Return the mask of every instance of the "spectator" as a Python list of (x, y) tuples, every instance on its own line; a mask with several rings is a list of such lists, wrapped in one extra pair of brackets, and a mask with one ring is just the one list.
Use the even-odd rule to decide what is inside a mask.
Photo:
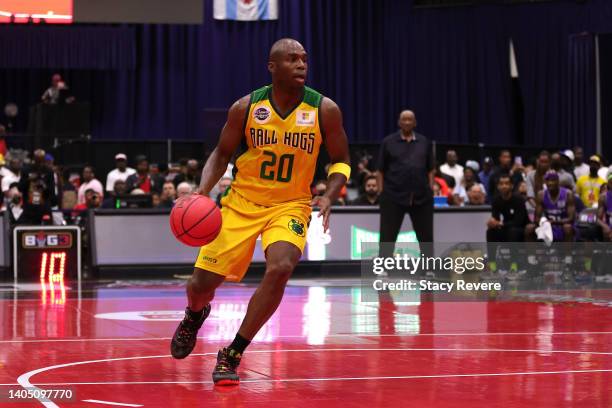
[(478, 175), (479, 170), (480, 172), (480, 166), (478, 162), (474, 160), (467, 160), (465, 166), (470, 168), (474, 171), (476, 180), (479, 180)]
[(559, 181), (559, 176), (555, 170), (549, 170), (545, 176), (546, 189), (537, 193), (534, 222), (527, 225), (525, 231), (525, 238), (529, 241), (536, 241), (536, 223), (540, 223), (541, 218), (545, 217), (552, 227), (553, 237), (554, 242), (566, 241), (567, 242), (572, 242), (574, 238), (575, 205), (573, 191), (560, 186)]
[(462, 183), (453, 190), (453, 201), (455, 205), (462, 205), (468, 201), (468, 196), (467, 191), (474, 185), (478, 185), (481, 191), (486, 195), (486, 189), (482, 184), (478, 182), (476, 172), (470, 167), (466, 166), (464, 170), (464, 174), (462, 178)]
[(473, 184), (468, 188), (466, 205), (474, 206), (477, 205), (484, 205), (486, 201), (486, 194), (483, 186), (479, 183)]
[(453, 191), (456, 186), (455, 182), (455, 178), (446, 174), (442, 173), (440, 170), (440, 166), (438, 165), (435, 170), (434, 173), (434, 178), (435, 180), (440, 179), (444, 181), (447, 187), (447, 190), (448, 194), (446, 195), (450, 195)]
[(201, 177), (201, 173), (199, 167), (199, 162), (194, 159), (189, 159), (186, 164), (185, 171), (179, 174), (175, 177), (173, 181), (176, 186), (184, 182), (189, 183), (194, 191), (199, 187)]
[(162, 203), (160, 194), (155, 192), (151, 193), (151, 198), (152, 208), (160, 208)]
[(26, 223), (26, 219), (22, 217), (24, 213), (23, 202), (23, 197), (21, 193), (18, 188), (18, 183), (13, 183), (7, 191), (8, 203), (6, 209), (9, 217), (9, 221), (10, 225), (17, 225)]
[(599, 198), (598, 213), (598, 223), (602, 230), (603, 240), (608, 242), (612, 241), (612, 174), (609, 174), (607, 180), (607, 188), (605, 194), (602, 193)]
[(491, 157), (488, 156), (483, 159), (482, 169), (478, 174), (480, 181), (484, 186), (489, 186), (489, 180), (493, 167), (493, 161)]
[[(433, 230), (433, 197), (434, 171), (435, 167), (431, 142), (424, 136), (415, 132), (417, 122), (413, 111), (405, 110), (400, 113), (398, 123), (400, 130), (384, 138), (380, 146), (377, 167), (380, 192), (380, 241), (386, 243), (395, 243), (405, 215), (409, 214), (418, 241), (422, 243), (430, 243), (434, 241)], [(381, 245), (380, 256), (389, 257), (393, 255), (393, 245)], [(421, 248), (425, 256), (431, 256), (429, 248)]]
[(551, 155), (551, 168), (557, 172), (560, 181), (560, 185), (571, 186), (571, 190), (575, 192), (575, 183), (573, 175), (571, 174), (563, 168), (563, 162), (561, 153), (556, 152)]
[(218, 206), (221, 207), (221, 200), (224, 195), (226, 195), (226, 193), (230, 187), (232, 180), (231, 178), (227, 177), (222, 177), (217, 184), (217, 187), (219, 192), (217, 195), (216, 200), (215, 200)]
[(78, 189), (77, 204), (85, 204), (86, 200), (85, 193), (88, 189), (94, 190), (99, 196), (99, 198), (102, 198), (104, 194), (104, 190), (101, 182), (95, 178), (94, 170), (92, 166), (85, 166), (83, 170), (82, 176), (83, 182)]
[(536, 169), (528, 173), (526, 178), (527, 186), (527, 198), (530, 205), (535, 209), (535, 202), (538, 193), (544, 189), (544, 176), (550, 169), (551, 161), (549, 152), (543, 151), (539, 153), (536, 163)]
[(125, 180), (117, 179), (114, 184), (113, 191), (107, 195), (110, 195), (102, 203), (101, 208), (110, 209), (116, 208), (120, 208), (120, 205), (117, 204), (117, 198), (126, 194), (127, 194), (127, 184)]
[(589, 174), (581, 176), (576, 183), (576, 192), (579, 196), (586, 207), (590, 208), (596, 206), (599, 200), (599, 197), (601, 186), (607, 182), (598, 175), (600, 167), (600, 160), (598, 156), (594, 155), (589, 158)]
[(379, 196), (378, 181), (376, 175), (371, 174), (365, 177), (364, 182), (364, 193), (351, 202), (352, 205), (379, 205)]
[(74, 214), (78, 214), (89, 209), (99, 208), (101, 204), (101, 196), (98, 191), (89, 187), (84, 193), (85, 200), (82, 204), (77, 204), (74, 208)]
[(106, 180), (106, 191), (111, 193), (114, 189), (115, 183), (118, 180), (126, 181), (128, 177), (136, 173), (136, 170), (127, 166), (127, 156), (123, 153), (117, 153), (115, 157), (116, 168), (108, 173)]
[(4, 125), (0, 124), (0, 157), (4, 159), (7, 155), (8, 150), (6, 142), (6, 138), (5, 140), (7, 134), (6, 129)]
[[(487, 230), (486, 237), (488, 245), (488, 254), (490, 261), (490, 266), (492, 271), (498, 268), (498, 257), (500, 245), (495, 243), (507, 242), (506, 243), (520, 242), (524, 240), (524, 236), (525, 228), (529, 221), (524, 198), (517, 194), (513, 193), (514, 188), (510, 175), (503, 175), (498, 178), (498, 193), (497, 198), (493, 201), (491, 218), (487, 221)], [(517, 256), (513, 256), (514, 248), (508, 248), (510, 261), (517, 260)], [(511, 266), (510, 278), (516, 273), (516, 269)], [(516, 265), (518, 262), (512, 262)]]
[(589, 174), (589, 165), (583, 162), (584, 157), (584, 153), (582, 147), (576, 146), (573, 151), (574, 155), (574, 174), (577, 181), (581, 176)]
[(140, 189), (145, 193), (156, 192), (161, 193), (163, 187), (164, 179), (158, 175), (151, 175), (149, 172), (149, 163), (145, 156), (139, 156), (136, 161), (137, 163), (136, 173), (129, 176), (126, 181), (128, 189), (130, 193), (135, 189)]
[(23, 169), (19, 184), (19, 190), (23, 197), (24, 221), (33, 224), (41, 224), (43, 217), (51, 215), (51, 208), (56, 202), (54, 178), (53, 173), (48, 167), (45, 162), (45, 151), (41, 149), (37, 149), (34, 153), (34, 162), (30, 166)]
[[(319, 180), (316, 184), (315, 182), (314, 191), (314, 195), (316, 195), (321, 196), (325, 194), (327, 187), (327, 180)], [(345, 204), (345, 203), (342, 198), (339, 197), (336, 201), (331, 204), (335, 206), (340, 206)]]
[(462, 182), (464, 171), (463, 167), (458, 162), (458, 156), (455, 150), (448, 150), (446, 154), (446, 162), (440, 166), (440, 171), (454, 178), (455, 182), (455, 186), (459, 186)]
[(571, 191), (572, 191), (574, 197), (575, 213), (577, 217), (586, 207), (579, 195), (571, 190), (572, 185), (567, 182), (567, 180), (565, 181), (565, 185), (560, 179), (560, 187), (563, 187)]
[(170, 181), (173, 182), (173, 181), (180, 173), (180, 165), (177, 163), (169, 163), (168, 166), (168, 172), (165, 178), (166, 181)]
[(561, 153), (561, 165), (562, 169), (569, 173), (573, 178), (575, 181), (577, 178), (574, 173), (574, 163), (575, 157), (573, 152), (571, 149), (567, 149), (562, 152)]
[[(223, 174), (222, 178), (228, 178), (232, 180), (233, 180), (233, 175), (234, 165), (230, 163), (226, 169), (225, 173)], [(208, 196), (212, 199), (216, 199), (219, 193), (218, 184), (218, 183), (213, 186), (213, 187)]]
[(194, 190), (192, 186), (192, 185), (187, 182), (182, 182), (176, 187), (178, 198), (180, 198), (192, 194)]
[[(451, 190), (447, 183), (447, 182), (444, 178), (440, 177), (438, 177), (439, 171), (436, 171), (436, 172), (434, 176), (434, 186), (437, 185), (438, 187), (438, 195), (434, 190), (434, 196), (443, 196), (448, 198), (451, 194)], [(450, 177), (453, 180), (454, 182), (454, 178)]]
[(172, 181), (166, 181), (163, 185), (163, 190), (162, 190), (160, 207), (167, 208), (172, 208), (177, 197), (176, 189)]
[(492, 215), (487, 224), (487, 242), (519, 242), (523, 241), (524, 235), (524, 229), (528, 222), (528, 217), (524, 198), (517, 194), (513, 193), (512, 179), (507, 175), (502, 175), (498, 180), (498, 195), (492, 204)]
[(363, 151), (360, 155), (358, 164), (357, 165), (357, 171), (354, 178), (355, 179), (355, 183), (359, 188), (360, 193), (364, 193), (365, 183), (366, 178), (374, 174), (374, 170), (372, 164), (372, 157), (367, 151)]
[(10, 187), (13, 183), (19, 183), (21, 177), (22, 161), (18, 158), (11, 158), (9, 161), (8, 167), (4, 167), (0, 170), (0, 174), (2, 177), (1, 188), (3, 193), (6, 198)]
[(435, 197), (445, 197), (445, 196), (442, 192), (441, 184), (437, 181), (440, 179), (434, 178), (434, 183), (432, 187), (433, 195)]
[(486, 187), (490, 195), (490, 201), (493, 201), (497, 197), (498, 193), (497, 186), (499, 177), (502, 175), (508, 175), (511, 177), (513, 185), (517, 186), (519, 182), (523, 179), (523, 175), (519, 172), (515, 173), (512, 172), (512, 155), (510, 151), (505, 149), (501, 150), (498, 158), (499, 166), (493, 169), (489, 178), (489, 182)]
[(65, 82), (62, 78), (61, 75), (56, 73), (52, 77), (51, 81), (51, 85), (43, 94), (41, 98), (42, 102), (48, 104), (57, 104), (63, 102), (70, 103), (74, 102), (75, 98), (68, 95), (69, 89)]
[(600, 159), (600, 167), (598, 171), (598, 173), (599, 177), (605, 180), (607, 180), (607, 177), (610, 171), (608, 166), (604, 165), (602, 158), (600, 156), (594, 155)]

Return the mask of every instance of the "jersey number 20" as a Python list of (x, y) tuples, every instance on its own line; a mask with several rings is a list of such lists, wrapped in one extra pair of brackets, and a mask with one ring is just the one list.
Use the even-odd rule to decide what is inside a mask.
[[(260, 174), (260, 178), (268, 180), (276, 180), (280, 182), (289, 182), (291, 179), (294, 160), (294, 154), (285, 154), (278, 157), (272, 152), (268, 151), (264, 151), (263, 156), (269, 156), (269, 159), (262, 162)], [(277, 165), (277, 160), (278, 162), (278, 168)]]

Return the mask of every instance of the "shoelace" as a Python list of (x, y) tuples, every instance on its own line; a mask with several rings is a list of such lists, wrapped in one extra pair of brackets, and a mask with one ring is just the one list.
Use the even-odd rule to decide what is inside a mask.
[[(217, 366), (217, 371), (221, 371), (224, 372), (232, 370), (234, 370), (236, 366), (237, 365), (235, 361), (231, 361), (229, 357), (224, 352), (219, 360), (218, 359)], [(231, 359), (234, 360), (236, 359)]]

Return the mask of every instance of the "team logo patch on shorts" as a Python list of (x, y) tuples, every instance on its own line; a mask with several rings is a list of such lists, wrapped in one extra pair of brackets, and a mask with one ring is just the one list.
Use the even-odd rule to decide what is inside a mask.
[(267, 122), (270, 117), (271, 113), (270, 109), (264, 106), (263, 106), (256, 108), (253, 112), (253, 116), (256, 122), (262, 124)]
[(288, 226), (289, 230), (290, 230), (297, 235), (301, 237), (305, 237), (305, 227), (304, 223), (293, 218), (289, 221)]

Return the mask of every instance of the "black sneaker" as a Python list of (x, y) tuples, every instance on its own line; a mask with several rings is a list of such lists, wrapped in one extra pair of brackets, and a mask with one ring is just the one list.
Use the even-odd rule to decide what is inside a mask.
[(232, 349), (224, 348), (218, 351), (217, 362), (212, 374), (213, 381), (215, 385), (239, 385), (239, 377), (236, 370), (240, 363), (241, 359), (241, 354)]
[(210, 304), (203, 309), (202, 317), (199, 321), (195, 321), (191, 317), (189, 308), (186, 309), (184, 319), (180, 322), (178, 327), (175, 332), (171, 342), (171, 354), (176, 359), (182, 359), (186, 357), (191, 353), (195, 346), (197, 338), (197, 333), (204, 321), (209, 315), (211, 308)]

